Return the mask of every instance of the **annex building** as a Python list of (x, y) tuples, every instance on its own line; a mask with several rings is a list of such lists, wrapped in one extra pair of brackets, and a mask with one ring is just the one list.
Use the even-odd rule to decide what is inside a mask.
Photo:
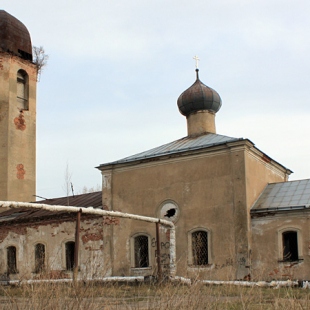
[[(219, 93), (201, 82), (196, 68), (196, 81), (176, 99), (179, 111), (187, 120), (188, 136), (150, 150), (112, 162), (100, 164), (97, 168), (102, 175), (102, 192), (46, 200), (39, 202), (44, 204), (90, 207), (151, 217), (173, 221), (176, 231), (176, 274), (184, 277), (220, 280), (249, 279), (310, 279), (310, 233), (309, 229), (310, 203), (310, 180), (288, 181), (291, 171), (257, 148), (251, 140), (220, 135), (216, 131), (215, 118), (222, 105)], [(32, 60), (30, 33), (23, 24), (5, 11), (0, 11), (0, 200), (31, 201), (35, 190), (35, 108), (36, 68)], [(6, 210), (0, 214), (0, 272), (3, 278), (17, 279), (30, 278), (72, 278), (75, 226), (75, 215), (64, 212), (57, 213), (21, 208)], [(82, 214), (80, 232), (79, 277), (130, 276), (156, 276), (156, 233), (154, 225), (133, 220), (106, 217), (87, 216)], [(160, 227), (160, 260), (164, 271), (169, 268), (170, 233), (168, 228)]]

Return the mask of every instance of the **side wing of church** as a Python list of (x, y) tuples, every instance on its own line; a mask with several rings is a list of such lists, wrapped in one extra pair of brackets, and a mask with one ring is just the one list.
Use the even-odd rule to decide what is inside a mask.
[[(216, 133), (215, 117), (222, 104), (220, 94), (200, 81), (198, 68), (196, 71), (196, 82), (179, 96), (177, 103), (180, 113), (187, 118), (188, 136), (159, 147), (112, 162), (97, 166), (102, 175), (102, 193), (87, 194), (69, 198), (72, 206), (93, 207), (156, 218), (174, 222), (176, 234), (176, 274), (180, 276), (213, 280), (276, 279), (310, 279), (309, 224), (310, 180), (288, 182), (291, 171), (262, 152), (249, 139), (229, 137)], [(171, 243), (169, 230), (161, 225), (157, 236), (155, 226), (139, 221), (109, 217), (86, 217), (82, 215), (79, 277), (132, 276), (155, 276), (158, 271), (158, 256), (163, 273), (168, 273)], [(72, 252), (74, 248), (75, 218), (65, 213), (44, 213), (15, 209), (0, 213), (0, 254), (1, 258), (0, 274), (12, 279), (50, 277), (72, 277)], [(66, 204), (66, 197), (39, 202), (47, 204)], [(0, 200), (8, 200), (5, 195), (0, 192)], [(0, 179), (6, 179), (1, 169)], [(1, 135), (5, 135), (5, 129), (1, 127)], [(12, 115), (7, 121), (13, 123)]]

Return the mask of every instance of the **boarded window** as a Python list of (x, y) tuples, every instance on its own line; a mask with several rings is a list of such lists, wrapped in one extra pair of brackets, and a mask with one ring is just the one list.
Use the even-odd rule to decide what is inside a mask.
[(73, 270), (74, 266), (74, 257), (75, 247), (75, 243), (71, 241), (72, 242), (67, 242), (65, 245), (66, 263), (66, 270)]
[(16, 256), (16, 248), (17, 247), (11, 246), (7, 248), (7, 270), (8, 274), (13, 274), (17, 273)]
[(37, 244), (35, 247), (35, 273), (40, 273), (44, 271), (45, 265), (45, 245), (43, 244)]
[(139, 235), (134, 238), (134, 254), (135, 268), (142, 268), (149, 267), (149, 247), (148, 236), (143, 235)]
[(26, 72), (22, 70), (19, 70), (17, 73), (17, 104), (19, 109), (22, 110), (28, 110), (28, 76)]
[(285, 231), (287, 232), (283, 232), (282, 236), (283, 244), (283, 261), (294, 261), (298, 260), (298, 245), (297, 232), (295, 231)]
[(205, 231), (196, 231), (192, 233), (192, 256), (193, 260), (192, 261), (193, 265), (197, 265), (200, 266), (204, 265), (208, 265), (208, 233)]

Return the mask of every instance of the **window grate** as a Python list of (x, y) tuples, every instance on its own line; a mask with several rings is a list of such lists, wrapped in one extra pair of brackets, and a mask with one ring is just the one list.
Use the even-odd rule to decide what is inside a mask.
[(148, 237), (146, 236), (140, 235), (134, 238), (134, 244), (135, 264), (135, 268), (142, 268), (149, 267), (149, 254)]
[(204, 265), (208, 265), (208, 233), (204, 231), (197, 231), (192, 233), (192, 247), (193, 265), (203, 266)]

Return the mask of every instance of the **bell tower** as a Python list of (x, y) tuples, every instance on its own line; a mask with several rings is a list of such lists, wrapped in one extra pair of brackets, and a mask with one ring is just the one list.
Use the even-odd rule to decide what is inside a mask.
[(17, 19), (3, 10), (0, 10), (0, 200), (33, 202), (36, 189), (36, 98), (37, 68), (32, 59), (32, 47), (30, 35), (26, 27)]

